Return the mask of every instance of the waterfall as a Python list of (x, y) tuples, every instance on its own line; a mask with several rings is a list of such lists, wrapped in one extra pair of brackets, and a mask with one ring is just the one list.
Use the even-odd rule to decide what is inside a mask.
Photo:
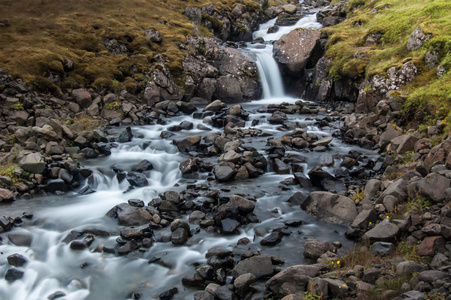
[(259, 29), (253, 33), (253, 39), (262, 38), (269, 43), (266, 44), (247, 44), (248, 48), (255, 56), (257, 60), (257, 65), (260, 76), (263, 89), (263, 95), (264, 99), (288, 97), (286, 96), (284, 91), (282, 79), (278, 65), (273, 56), (273, 46), (271, 42), (275, 41), (296, 28), (303, 28), (318, 29), (322, 27), (321, 24), (316, 21), (316, 14), (308, 15), (302, 18), (295, 24), (291, 26), (281, 26), (277, 32), (271, 33), (267, 33), (268, 29), (274, 26), (277, 18), (275, 18), (264, 24), (260, 25)]
[(257, 65), (260, 76), (263, 89), (263, 95), (264, 99), (285, 97), (282, 79), (278, 66), (275, 60), (272, 55), (272, 45), (266, 45), (266, 47), (261, 49), (255, 48), (252, 51), (255, 55), (257, 59)]

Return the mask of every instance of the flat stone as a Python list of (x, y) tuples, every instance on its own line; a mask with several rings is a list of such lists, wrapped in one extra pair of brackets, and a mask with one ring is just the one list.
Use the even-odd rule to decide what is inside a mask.
[(312, 147), (327, 146), (332, 142), (333, 138), (334, 137), (326, 137), (324, 138), (319, 140), (311, 144)]
[(375, 227), (364, 234), (364, 239), (368, 239), (371, 242), (381, 241), (388, 242), (394, 242), (398, 236), (399, 234), (399, 227), (396, 225), (392, 223), (387, 219), (385, 219)]
[(31, 246), (32, 240), (33, 240), (32, 236), (28, 231), (22, 230), (16, 230), (8, 234), (8, 238), (12, 244), (16, 245), (17, 246), (27, 246), (27, 247)]

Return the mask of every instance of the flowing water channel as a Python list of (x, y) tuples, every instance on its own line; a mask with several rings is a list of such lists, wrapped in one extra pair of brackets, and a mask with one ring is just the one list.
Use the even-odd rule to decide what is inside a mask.
[[(20, 199), (7, 206), (2, 206), (2, 215), (16, 216), (27, 210), (33, 213), (33, 218), (12, 231), (24, 231), (31, 234), (32, 242), (30, 247), (18, 247), (8, 241), (7, 233), (2, 234), (4, 244), (0, 246), (0, 299), (45, 299), (58, 290), (65, 294), (64, 299), (130, 299), (133, 292), (140, 292), (142, 299), (158, 299), (159, 294), (173, 287), (179, 290), (174, 299), (192, 299), (193, 289), (182, 286), (181, 278), (194, 273), (194, 264), (206, 262), (205, 254), (212, 246), (224, 246), (238, 253), (249, 247), (264, 254), (280, 256), (286, 262), (282, 268), (306, 262), (302, 256), (304, 240), (310, 236), (321, 240), (340, 241), (346, 250), (353, 244), (344, 237), (345, 227), (324, 223), (307, 214), (297, 206), (290, 206), (286, 200), (297, 191), (309, 193), (298, 186), (280, 187), (280, 182), (293, 175), (279, 175), (270, 170), (258, 178), (226, 183), (208, 182), (214, 188), (220, 189), (227, 195), (244, 192), (257, 198), (255, 213), (261, 223), (242, 226), (238, 234), (226, 236), (201, 230), (192, 236), (184, 246), (175, 246), (168, 242), (162, 242), (162, 237), (170, 234), (169, 228), (155, 231), (155, 242), (151, 248), (124, 256), (95, 251), (100, 244), (114, 246), (121, 230), (116, 220), (104, 216), (113, 207), (130, 199), (142, 199), (147, 203), (166, 191), (183, 191), (187, 185), (207, 183), (207, 174), (200, 174), (198, 179), (183, 179), (178, 165), (189, 157), (185, 154), (181, 154), (171, 142), (160, 138), (161, 132), (183, 121), (193, 122), (195, 130), (175, 132), (174, 140), (198, 134), (205, 135), (223, 130), (212, 128), (208, 131), (196, 129), (203, 122), (190, 116), (180, 116), (167, 119), (165, 125), (131, 127), (135, 137), (131, 142), (122, 144), (112, 150), (111, 156), (85, 161), (85, 166), (93, 170), (94, 177), (87, 183), (96, 192), (86, 195), (71, 192), (63, 195), (45, 196), (28, 200)], [(276, 64), (272, 56), (272, 42), (296, 27), (320, 28), (314, 15), (309, 15), (290, 27), (281, 27), (278, 33), (266, 35), (266, 30), (275, 23), (275, 19), (261, 26), (254, 36), (264, 38), (268, 43), (250, 44), (246, 50), (256, 55), (264, 89), (265, 99), (242, 104), (243, 108), (252, 114), (245, 127), (251, 127), (252, 120), (259, 119), (258, 125), (252, 126), (279, 139), (285, 133), (267, 122), (268, 113), (259, 113), (258, 108), (267, 104), (298, 101), (284, 95), (282, 80)], [(111, 167), (116, 164), (128, 170), (143, 159), (149, 160), (155, 168), (145, 175), (149, 181), (148, 186), (128, 191), (129, 185), (127, 181), (119, 182)], [(111, 233), (109, 237), (96, 237), (89, 250), (75, 251), (62, 241), (72, 230), (82, 230), (87, 228), (102, 229)], [(272, 247), (263, 247), (258, 242), (262, 239), (254, 233), (256, 228), (269, 232), (271, 228), (283, 226), (284, 222), (293, 219), (303, 220), (303, 224), (292, 229), (292, 234), (285, 236), (280, 244)], [(29, 262), (20, 268), (24, 271), (24, 278), (8, 283), (3, 277), (9, 267), (6, 257), (17, 252), (26, 257)], [(330, 136), (336, 128), (332, 126), (321, 129), (315, 125), (315, 115), (289, 115), (290, 120), (297, 122), (320, 138)], [(334, 138), (329, 153), (343, 155), (356, 149), (370, 157), (375, 157), (374, 153), (345, 144)], [(305, 174), (318, 164), (320, 153), (309, 152), (301, 154), (307, 158), (304, 167)], [(263, 154), (266, 138), (244, 140)], [(253, 241), (252, 246), (237, 246), (237, 241), (245, 236)], [(330, 172), (339, 167), (341, 161), (337, 158), (333, 167), (324, 169)], [(160, 263), (147, 263), (151, 258), (160, 258)], [(110, 131), (111, 135), (118, 135), (122, 127)], [(190, 224), (192, 229), (197, 229), (198, 225)], [(201, 197), (193, 200), (201, 203)]]

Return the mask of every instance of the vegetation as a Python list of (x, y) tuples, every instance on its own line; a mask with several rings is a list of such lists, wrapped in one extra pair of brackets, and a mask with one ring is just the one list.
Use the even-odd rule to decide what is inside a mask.
[[(419, 74), (412, 83), (403, 88), (405, 112), (405, 120), (409, 121), (414, 116), (425, 122), (433, 124), (437, 120), (451, 120), (451, 22), (451, 1), (445, 0), (350, 0), (347, 5), (348, 18), (342, 23), (336, 26), (324, 28), (323, 32), (327, 33), (329, 37), (326, 56), (334, 58), (329, 70), (331, 78), (339, 79), (343, 77), (358, 79), (370, 78), (374, 75), (385, 76), (388, 68), (393, 67), (400, 68), (406, 61), (411, 61), (417, 66)], [(413, 31), (420, 26), (425, 34), (430, 34), (431, 38), (418, 50), (410, 52), (406, 49), (407, 41)], [(435, 51), (438, 55), (438, 63), (448, 70), (442, 77), (438, 78), (437, 73), (437, 67), (429, 68), (424, 61), (428, 51)], [(381, 38), (375, 43), (366, 42), (369, 36), (378, 36)], [(366, 92), (372, 92), (369, 88)]]
[[(139, 85), (152, 66), (154, 55), (158, 53), (163, 55), (175, 79), (182, 72), (182, 61), (187, 52), (179, 47), (185, 40), (186, 36), (193, 34), (194, 27), (189, 19), (182, 14), (185, 7), (190, 6), (200, 7), (210, 3), (215, 4), (215, 10), (226, 9), (230, 10), (238, 3), (248, 5), (250, 9), (256, 9), (255, 2), (248, 0), (187, 0), (183, 1), (171, 0), (101, 0), (97, 1), (89, 0), (70, 1), (60, 0), (2, 0), (0, 4), (0, 19), (8, 20), (9, 26), (0, 26), (0, 65), (9, 71), (11, 75), (21, 77), (28, 83), (43, 91), (59, 94), (64, 88), (92, 87), (98, 90), (116, 90), (125, 88), (131, 92), (138, 92)], [(127, 47), (128, 52), (124, 54), (111, 54), (103, 43), (108, 39), (114, 39)], [(151, 42), (145, 35), (145, 30), (158, 30), (162, 36), (162, 42)], [(198, 26), (202, 35), (211, 35), (205, 27)], [(48, 78), (61, 77), (62, 82), (56, 84)]]

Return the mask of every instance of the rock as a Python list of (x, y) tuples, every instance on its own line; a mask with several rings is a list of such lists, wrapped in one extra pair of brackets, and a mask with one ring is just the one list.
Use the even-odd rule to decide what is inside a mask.
[(135, 172), (128, 172), (126, 176), (127, 181), (131, 184), (130, 185), (138, 187), (143, 187), (148, 185), (148, 181), (146, 177), (143, 174)]
[(104, 45), (107, 50), (113, 54), (124, 54), (128, 53), (128, 50), (125, 44), (119, 42), (115, 39), (107, 39), (104, 41)]
[(177, 146), (180, 152), (184, 152), (195, 151), (197, 146), (200, 142), (201, 140), (201, 136), (199, 135), (194, 135), (196, 136), (191, 136), (184, 139), (176, 142), (176, 146)]
[(222, 231), (224, 234), (235, 234), (240, 224), (239, 222), (233, 219), (229, 218), (226, 218), (220, 221), (221, 225)]
[(283, 124), (288, 118), (286, 114), (280, 111), (276, 111), (268, 118), (268, 122), (271, 124)]
[(138, 243), (136, 241), (132, 240), (127, 242), (122, 246), (118, 249), (118, 255), (125, 255), (130, 253), (138, 249), (139, 247)]
[(224, 101), (227, 103), (235, 103), (239, 102), (243, 100), (243, 93), (240, 86), (240, 82), (239, 78), (231, 75), (222, 76), (217, 79), (217, 88), (214, 95), (215, 97)]
[(145, 35), (151, 42), (158, 43), (162, 41), (162, 37), (160, 32), (156, 30), (145, 30)]
[(130, 206), (128, 203), (123, 203), (116, 206), (107, 213), (106, 215), (110, 217), (118, 219), (119, 225), (128, 226), (138, 226), (147, 224), (152, 220), (152, 215), (146, 210), (142, 208)]
[(0, 203), (3, 203), (10, 202), (14, 201), (14, 194), (10, 191), (6, 189), (0, 188)]
[(9, 282), (15, 281), (20, 279), (23, 277), (24, 273), (23, 271), (15, 268), (11, 268), (9, 269), (8, 269), (5, 275), (5, 280)]
[(187, 240), (189, 235), (188, 234), (187, 230), (184, 228), (179, 228), (172, 232), (171, 239), (172, 243), (176, 245), (183, 245)]
[(231, 179), (235, 176), (236, 172), (235, 170), (225, 163), (221, 163), (216, 166), (215, 165), (214, 172), (215, 178), (219, 181), (226, 181)]
[(386, 256), (396, 250), (396, 248), (394, 245), (394, 244), (387, 242), (374, 242), (371, 247), (371, 251), (375, 254), (377, 254), (381, 256)]
[(292, 266), (277, 274), (271, 278), (266, 282), (266, 289), (274, 294), (274, 296), (278, 299), (282, 298), (287, 295), (306, 291), (308, 282), (309, 282), (309, 277), (315, 277), (319, 275), (320, 270), (321, 269), (314, 265), (295, 265), (297, 266)]
[(272, 262), (270, 257), (266, 255), (257, 255), (240, 261), (232, 271), (232, 277), (237, 278), (242, 275), (249, 273), (253, 275), (257, 278), (263, 278), (261, 277), (272, 276), (273, 272)]
[(351, 226), (354, 228), (357, 228), (365, 230), (368, 226), (370, 223), (374, 223), (377, 219), (377, 213), (375, 209), (371, 208), (371, 209), (362, 210), (357, 216), (354, 220)]
[(395, 242), (400, 232), (399, 227), (396, 225), (392, 223), (387, 219), (384, 219), (382, 222), (377, 225), (372, 229), (365, 233), (363, 237), (364, 239), (368, 239), (371, 243), (374, 242), (378, 241), (391, 242)]
[(444, 176), (433, 173), (421, 179), (408, 185), (407, 189), (409, 194), (413, 197), (419, 197), (423, 196), (431, 200), (436, 203), (440, 203), (446, 199), (445, 190), (451, 187), (451, 180)]
[(33, 238), (31, 234), (27, 231), (23, 230), (16, 230), (8, 234), (8, 238), (11, 243), (17, 246), (27, 246), (27, 247), (31, 246)]
[(204, 219), (205, 219), (206, 214), (203, 212), (198, 210), (194, 210), (189, 216), (189, 222), (196, 224), (200, 224), (200, 222)]
[(400, 296), (394, 299), (412, 300), (424, 300), (428, 298), (426, 295), (421, 292), (415, 290), (411, 290), (400, 295)]
[(417, 273), (422, 271), (423, 269), (423, 267), (417, 263), (413, 261), (403, 261), (396, 266), (396, 274), (399, 275), (412, 275), (413, 273)]
[(38, 174), (42, 174), (44, 171), (46, 167), (46, 163), (45, 163), (44, 159), (40, 153), (36, 152), (37, 153), (32, 153), (25, 156), (25, 157), (20, 160), (19, 165), (22, 169), (28, 172)]
[(8, 264), (12, 266), (19, 267), (20, 267), (27, 263), (28, 261), (24, 256), (18, 253), (14, 253), (16, 254), (9, 255), (7, 258)]
[(48, 300), (52, 300), (64, 297), (65, 296), (67, 295), (63, 292), (61, 291), (57, 291), (51, 294), (47, 297)]
[(216, 112), (220, 111), (225, 108), (226, 108), (226, 104), (224, 103), (220, 100), (216, 100), (214, 101), (205, 107), (204, 111), (211, 111)]
[(190, 20), (195, 22), (199, 24), (201, 24), (202, 18), (202, 12), (200, 7), (186, 7), (183, 12), (184, 15)]
[(124, 131), (122, 131), (117, 140), (120, 143), (126, 143), (131, 141), (133, 137), (133, 135), (130, 127), (126, 127)]
[(313, 143), (310, 145), (313, 147), (327, 146), (332, 142), (333, 138), (334, 137), (326, 137)]
[(264, 246), (273, 246), (281, 242), (283, 235), (281, 232), (276, 230), (277, 231), (274, 231), (267, 236), (263, 238), (260, 242), (261, 245)]
[(424, 34), (422, 30), (422, 26), (420, 26), (413, 31), (409, 38), (407, 42), (407, 47), (408, 51), (414, 51), (420, 49), (425, 41), (429, 40), (431, 36), (430, 34), (426, 35)]
[(396, 153), (400, 154), (404, 154), (409, 151), (413, 151), (414, 149), (415, 144), (419, 139), (413, 135), (402, 135), (392, 139), (390, 142), (390, 149), (395, 151)]
[(79, 240), (75, 240), (70, 243), (70, 249), (75, 250), (83, 250), (87, 248), (88, 248), (88, 244), (84, 241)]
[(153, 168), (153, 166), (151, 162), (147, 160), (142, 160), (142, 161), (132, 167), (132, 171), (137, 172), (143, 172), (147, 170), (152, 170)]
[(441, 236), (435, 236), (433, 237), (426, 237), (421, 243), (418, 247), (418, 254), (422, 256), (428, 256), (432, 257), (439, 251), (444, 251), (445, 247), (445, 239)]
[(52, 179), (47, 181), (47, 185), (46, 188), (47, 192), (52, 193), (62, 192), (66, 192), (70, 189), (69, 188), (66, 184), (66, 182), (62, 179)]
[(319, 167), (314, 167), (313, 169), (309, 171), (308, 175), (312, 184), (315, 186), (322, 188), (322, 189), (333, 193), (337, 193), (344, 192), (346, 189), (345, 185), (339, 180), (330, 174)]
[(297, 7), (295, 5), (291, 4), (287, 4), (282, 6), (283, 11), (289, 14), (293, 14), (297, 11)]
[(80, 107), (84, 109), (89, 107), (92, 103), (92, 100), (91, 95), (87, 90), (83, 89), (76, 89), (72, 91), (72, 96), (76, 102)]
[(334, 162), (334, 158), (329, 154), (327, 153), (320, 155), (320, 165), (323, 166), (333, 166)]
[(278, 174), (290, 174), (290, 170), (291, 170), (290, 166), (286, 164), (282, 161), (280, 159), (276, 158), (273, 162), (273, 167), (274, 171)]
[(397, 137), (402, 135), (402, 132), (389, 125), (386, 129), (384, 133), (380, 136), (379, 143), (379, 147), (380, 145), (381, 149), (385, 149), (390, 142), (392, 140)]
[(196, 291), (194, 294), (193, 299), (196, 300), (215, 300), (215, 296), (206, 291)]
[(248, 293), (250, 285), (257, 281), (257, 280), (256, 276), (250, 273), (246, 273), (239, 276), (234, 280), (234, 287), (237, 293), (242, 297)]
[(245, 214), (253, 211), (255, 207), (255, 203), (252, 201), (238, 195), (233, 195), (229, 197), (229, 203), (232, 205), (237, 207), (240, 212)]
[(363, 281), (368, 282), (366, 283), (374, 284), (378, 278), (381, 274), (382, 273), (381, 269), (375, 268), (371, 268), (363, 271)]
[(345, 298), (348, 294), (349, 287), (341, 280), (337, 279), (326, 278), (324, 279), (327, 283), (328, 287), (328, 291), (329, 297), (333, 299), (338, 298)]
[(198, 171), (198, 163), (199, 159), (197, 158), (191, 158), (184, 161), (179, 165), (179, 169), (181, 170), (182, 174), (190, 174), (195, 172)]
[(311, 192), (307, 199), (301, 204), (301, 208), (305, 210), (307, 213), (315, 215), (320, 219), (331, 223), (343, 225), (349, 225), (353, 222), (357, 215), (357, 210), (354, 201), (347, 197), (327, 192)]
[(316, 47), (320, 37), (320, 30), (302, 29), (296, 29), (282, 37), (274, 43), (274, 50), (273, 48), (274, 57), (278, 63), (282, 65), (286, 72), (294, 76), (299, 77), (304, 68), (306, 67), (309, 60)]
[(317, 259), (323, 254), (329, 251), (334, 251), (335, 247), (330, 243), (326, 241), (320, 241), (312, 238), (308, 238), (305, 243), (304, 248), (304, 254), (303, 252), (304, 257), (309, 258), (316, 260)]

